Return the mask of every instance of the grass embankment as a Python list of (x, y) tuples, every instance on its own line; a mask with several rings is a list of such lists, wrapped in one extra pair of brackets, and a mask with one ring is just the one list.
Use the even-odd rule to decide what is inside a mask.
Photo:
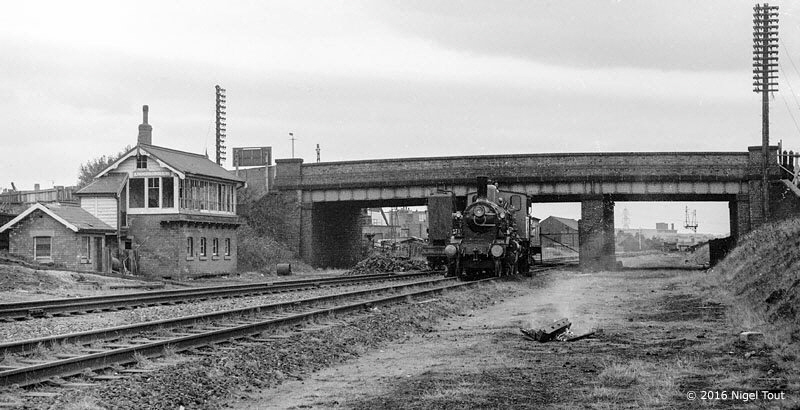
[(768, 346), (773, 349), (775, 359), (784, 364), (792, 364), (793, 370), (800, 370), (796, 362), (800, 354), (800, 326), (797, 317), (800, 306), (800, 218), (766, 224), (745, 236), (738, 246), (730, 252), (724, 260), (712, 270), (711, 278), (720, 289), (725, 290), (732, 303), (733, 308), (729, 318), (745, 330), (763, 331)]

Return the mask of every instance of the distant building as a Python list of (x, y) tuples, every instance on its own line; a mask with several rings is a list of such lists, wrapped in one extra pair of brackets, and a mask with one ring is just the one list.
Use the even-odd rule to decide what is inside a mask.
[(232, 160), (234, 169), (234, 174), (245, 181), (248, 193), (253, 199), (258, 199), (270, 191), (270, 187), (273, 185), (275, 176), (275, 168), (272, 164), (272, 151), (271, 147), (265, 146), (263, 147), (234, 147)]
[(579, 249), (579, 221), (567, 218), (553, 216), (549, 216), (539, 223), (539, 228), (542, 247), (566, 247), (576, 251)]
[(33, 190), (4, 190), (0, 195), (0, 212), (9, 213), (17, 215), (33, 204), (38, 203), (76, 203), (76, 199), (73, 195), (77, 188), (74, 186), (55, 186), (51, 188), (41, 189), (39, 184), (35, 184)]
[(674, 223), (668, 227), (668, 223), (656, 223), (656, 229), (640, 228), (616, 229), (617, 234), (622, 233), (631, 235), (635, 237), (638, 235), (645, 239), (657, 239), (662, 241), (666, 250), (684, 250), (696, 245), (721, 236), (714, 234), (686, 233), (679, 233), (674, 228)]
[(380, 209), (370, 209), (365, 212), (362, 227), (362, 232), (363, 236), (370, 235), (374, 240), (383, 239), (389, 239), (408, 238), (413, 237), (418, 238), (427, 239), (428, 235), (428, 228), (427, 211), (415, 210), (404, 208), (399, 208), (381, 212)]

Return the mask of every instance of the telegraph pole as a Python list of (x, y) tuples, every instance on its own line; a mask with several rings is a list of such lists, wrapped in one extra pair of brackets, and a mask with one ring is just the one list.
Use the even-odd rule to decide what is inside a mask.
[(768, 183), (769, 147), (769, 108), (768, 93), (778, 91), (778, 11), (778, 7), (765, 4), (754, 6), (753, 23), (754, 21), (753, 70), (754, 74), (753, 79), (754, 92), (762, 94), (762, 151), (763, 155), (762, 174), (762, 193), (763, 221), (767, 221), (769, 217), (769, 187)]
[(226, 148), (224, 144), (226, 136), (226, 90), (217, 85), (215, 86), (216, 94), (216, 163), (221, 166), (225, 159), (225, 150)]

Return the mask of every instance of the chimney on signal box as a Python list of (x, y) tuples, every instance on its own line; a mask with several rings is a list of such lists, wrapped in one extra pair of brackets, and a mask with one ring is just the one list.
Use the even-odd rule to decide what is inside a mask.
[(143, 123), (139, 125), (138, 143), (143, 144), (152, 145), (152, 126), (148, 124), (148, 115), (149, 109), (148, 105), (143, 105)]

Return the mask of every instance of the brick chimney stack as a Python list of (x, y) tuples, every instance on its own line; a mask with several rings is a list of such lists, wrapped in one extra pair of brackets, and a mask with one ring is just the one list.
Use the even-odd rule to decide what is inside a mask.
[(152, 145), (152, 126), (148, 124), (148, 115), (149, 109), (148, 105), (143, 105), (143, 123), (139, 125), (138, 143), (143, 144)]

